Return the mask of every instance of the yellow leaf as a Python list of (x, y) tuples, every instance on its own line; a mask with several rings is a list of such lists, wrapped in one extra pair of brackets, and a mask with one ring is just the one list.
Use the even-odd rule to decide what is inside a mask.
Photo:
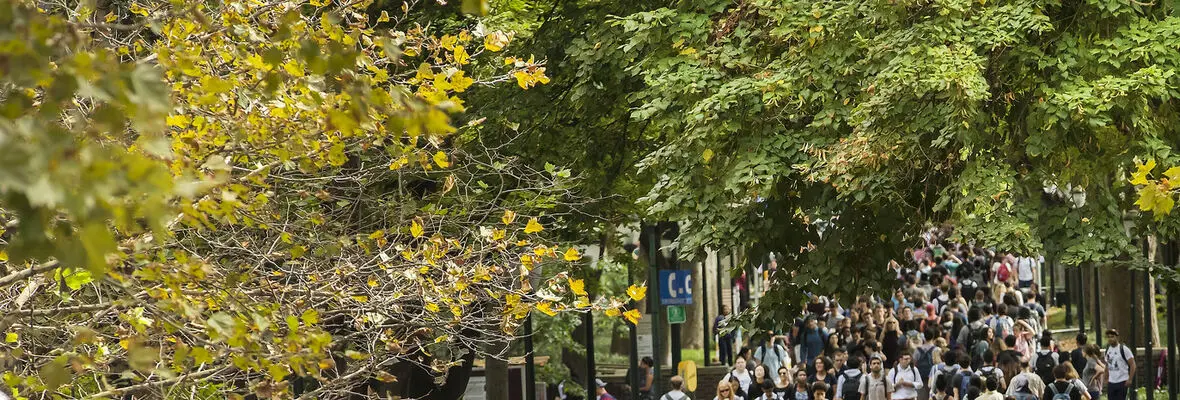
[(567, 279), (571, 290), (575, 295), (582, 296), (586, 296), (588, 295), (585, 289), (585, 285), (584, 280), (580, 279)]
[(458, 306), (452, 306), (450, 310), (452, 314), (456, 317), (461, 317), (462, 315), (462, 311), (460, 307)]
[(823, 26), (821, 26), (817, 25), (810, 28), (810, 32), (814, 33), (818, 33), (823, 31)]
[(464, 71), (457, 71), (450, 77), (450, 85), (452, 89), (456, 92), (463, 92), (475, 82), (472, 78), (466, 77)]
[(190, 118), (184, 115), (171, 115), (166, 118), (166, 122), (168, 126), (170, 126), (183, 129), (183, 128), (187, 128), (190, 124)]
[(713, 150), (709, 149), (705, 149), (702, 154), (702, 158), (705, 164), (708, 164), (711, 160), (713, 158), (714, 154)]
[(401, 157), (391, 161), (389, 168), (391, 170), (395, 170), (399, 169), (403, 167), (409, 163), (408, 157)]
[(118, 18), (116, 14), (112, 11), (105, 15), (104, 19), (106, 23), (111, 23), (117, 20)]
[(567, 261), (576, 261), (581, 259), (581, 255), (579, 253), (576, 249), (571, 247), (563, 254), (563, 259)]
[(543, 231), (544, 227), (538, 222), (537, 218), (531, 218), (528, 222), (524, 230), (525, 234), (530, 234), (539, 232)]
[(463, 46), (455, 46), (454, 51), (454, 58), (456, 63), (460, 65), (465, 65), (469, 63), (470, 57)]
[(497, 229), (492, 231), (492, 240), (494, 241), (498, 241), (504, 239), (506, 235), (506, 231), (502, 229)]
[(450, 166), (450, 163), (447, 156), (444, 152), (440, 151), (434, 154), (432, 158), (435, 163), (441, 168), (446, 168)]
[(513, 223), (516, 217), (516, 213), (515, 212), (510, 210), (506, 210), (503, 215), (502, 217), (502, 221), (505, 225), (509, 225)]
[(458, 38), (456, 36), (448, 35), (444, 35), (440, 41), (440, 47), (447, 50), (452, 50), (458, 42)]
[(434, 74), (429, 63), (421, 63), (416, 73), (415, 79), (419, 81), (423, 81), (429, 79), (434, 79)]
[(137, 14), (143, 16), (148, 16), (149, 12), (143, 6), (136, 2), (134, 2), (130, 5), (129, 9), (132, 13)]
[(683, 49), (678, 53), (681, 55), (691, 55), (696, 53), (697, 51), (695, 48), (691, 47)]
[(550, 302), (541, 302), (536, 305), (536, 309), (549, 316), (555, 316), (556, 312), (552, 308)]
[(631, 285), (627, 290), (627, 294), (632, 300), (637, 301), (643, 300), (646, 294), (646, 287), (642, 286)]
[(533, 250), (534, 254), (539, 257), (544, 257), (547, 253), (548, 255), (549, 250), (546, 246), (542, 245), (538, 245), (540, 246), (536, 246)]
[(531, 80), (531, 76), (523, 71), (516, 71), (513, 75), (516, 79), (519, 86), (523, 89), (528, 89), (533, 84)]
[(283, 69), (289, 74), (295, 77), (302, 77), (305, 75), (303, 69), (296, 60), (290, 60), (282, 65)]
[(503, 32), (498, 31), (485, 35), (484, 45), (487, 50), (494, 52), (501, 51), (509, 42), (509, 36)]
[(390, 21), (390, 17), (388, 13), (389, 12), (382, 10), (381, 14), (377, 20), (378, 23)]
[(368, 296), (360, 295), (351, 296), (352, 299), (360, 303), (367, 303), (369, 299)]
[(588, 297), (584, 296), (579, 296), (576, 301), (575, 306), (578, 308), (586, 308), (591, 306), (591, 304)]
[(1156, 165), (1155, 159), (1151, 159), (1145, 164), (1137, 164), (1137, 171), (1132, 174), (1131, 183), (1137, 185), (1145, 185), (1148, 183), (1147, 176), (1153, 170)]
[(1177, 180), (1180, 176), (1180, 166), (1175, 166), (1169, 169), (1163, 173), (1171, 180)]
[(371, 239), (375, 240), (377, 239), (384, 238), (385, 234), (384, 230), (379, 230), (372, 233), (368, 236), (370, 240)]
[(369, 287), (374, 287), (378, 286), (379, 283), (378, 282), (375, 278), (369, 278), (367, 282), (367, 283)]
[(609, 317), (616, 317), (620, 315), (621, 315), (621, 311), (617, 308), (612, 307), (605, 310), (604, 311), (605, 315)]
[(427, 303), (425, 306), (426, 309), (432, 312), (436, 313), (440, 311), (440, 309), (438, 305), (434, 303)]
[(411, 223), (410, 232), (413, 237), (417, 238), (421, 237), (424, 233), (424, 229), (422, 225), (416, 220)]
[(636, 309), (632, 309), (623, 313), (624, 318), (633, 324), (633, 325), (637, 325), (641, 317), (640, 312)]
[(16, 343), (19, 339), (19, 334), (18, 334), (14, 332), (7, 332), (6, 335), (5, 342), (10, 343)]

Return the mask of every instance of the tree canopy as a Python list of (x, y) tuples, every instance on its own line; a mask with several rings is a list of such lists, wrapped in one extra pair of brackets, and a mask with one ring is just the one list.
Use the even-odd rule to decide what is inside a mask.
[[(198, 392), (203, 398), (284, 397), (323, 398), (365, 393), (422, 395), (432, 382), (406, 382), (415, 368), (434, 378), (486, 351), (486, 342), (512, 339), (528, 313), (596, 312), (637, 321), (639, 314), (614, 297), (589, 298), (582, 280), (561, 271), (582, 257), (577, 250), (553, 241), (552, 227), (562, 216), (558, 206), (582, 201), (568, 189), (577, 182), (562, 170), (531, 168), (461, 134), (481, 121), (457, 125), (452, 118), (466, 110), (463, 93), (478, 85), (519, 92), (549, 82), (542, 60), (509, 53), (509, 32), (487, 30), (451, 10), (419, 5), (388, 9), (371, 1), (278, 1), (80, 3), (75, 6), (10, 2), (0, 7), (0, 141), (7, 150), (0, 158), (0, 215), (5, 231), (0, 243), (4, 316), (4, 381), (17, 397), (114, 398), (130, 393), (158, 398)], [(543, 264), (557, 268), (538, 284), (531, 278)], [(450, 15), (452, 23), (432, 26), (436, 14)]]
[[(739, 1), (688, 0), (656, 5), (611, 19), (610, 26), (568, 46), (571, 62), (583, 68), (621, 64), (619, 81), (640, 80), (640, 85), (601, 88), (594, 94), (625, 90), (630, 120), (664, 140), (639, 165), (656, 179), (642, 203), (653, 214), (685, 223), (678, 245), (689, 248), (746, 247), (788, 255), (783, 265), (781, 301), (797, 301), (804, 290), (855, 295), (892, 276), (884, 272), (887, 261), (899, 258), (926, 224), (953, 223), (957, 240), (1003, 251), (1043, 252), (1068, 264), (1124, 258), (1132, 248), (1123, 223), (1144, 218), (1131, 211), (1137, 195), (1126, 179), (1136, 157), (1174, 158), (1179, 26), (1170, 4), (1096, 1)], [(1137, 229), (1150, 232), (1167, 229), (1167, 224), (1141, 223)]]

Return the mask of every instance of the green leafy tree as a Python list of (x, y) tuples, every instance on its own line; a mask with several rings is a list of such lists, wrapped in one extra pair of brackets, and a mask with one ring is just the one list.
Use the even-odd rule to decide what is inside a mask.
[(581, 255), (551, 240), (560, 221), (549, 214), (556, 205), (579, 201), (567, 189), (577, 181), (522, 165), (459, 134), (479, 123), (456, 124), (452, 118), (468, 108), (462, 96), (470, 88), (510, 81), (527, 90), (548, 81), (542, 64), (504, 54), (512, 36), (504, 32), (461, 29), (438, 33), (420, 22), (436, 11), (407, 6), (396, 12), (370, 8), (372, 1), (280, 0), (268, 2), (97, 2), (68, 7), (22, 1), (0, 4), (0, 140), (9, 151), (0, 156), (1, 288), (4, 382), (17, 398), (116, 398), (127, 394), (160, 398), (198, 391), (208, 398), (274, 397), (333, 398), (352, 392), (420, 396), (434, 385), (414, 379), (418, 370), (432, 381), (484, 354), (483, 342), (513, 339), (528, 313), (598, 312), (637, 319), (621, 300), (605, 297), (590, 301), (582, 281), (563, 273), (530, 285), (529, 272), (543, 261), (564, 269)]

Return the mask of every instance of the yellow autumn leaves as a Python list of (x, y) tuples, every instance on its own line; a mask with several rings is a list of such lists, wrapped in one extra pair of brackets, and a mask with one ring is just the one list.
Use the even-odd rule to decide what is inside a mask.
[(1138, 186), (1138, 198), (1135, 203), (1141, 210), (1153, 213), (1156, 220), (1160, 220), (1171, 212), (1175, 206), (1174, 193), (1175, 186), (1170, 181), (1180, 179), (1180, 166), (1174, 166), (1163, 172), (1164, 176), (1154, 180), (1150, 176), (1157, 164), (1154, 159), (1150, 159), (1145, 163), (1136, 162), (1136, 171), (1131, 174), (1130, 183)]

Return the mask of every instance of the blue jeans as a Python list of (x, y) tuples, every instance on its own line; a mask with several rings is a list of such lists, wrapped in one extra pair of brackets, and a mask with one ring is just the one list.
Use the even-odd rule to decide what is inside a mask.
[(1127, 397), (1127, 382), (1123, 381), (1125, 382), (1109, 383), (1107, 389), (1107, 398), (1110, 400), (1125, 400)]
[(1018, 282), (1018, 288), (1021, 289), (1030, 288), (1033, 282), (1032, 280), (1021, 280), (1019, 281)]
[(1100, 395), (1100, 392), (1096, 390), (1088, 390), (1088, 392), (1092, 400), (1098, 400)]

